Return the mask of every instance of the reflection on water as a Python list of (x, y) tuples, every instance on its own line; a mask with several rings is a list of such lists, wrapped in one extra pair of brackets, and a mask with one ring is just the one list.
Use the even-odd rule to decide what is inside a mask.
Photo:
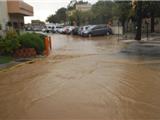
[(116, 36), (103, 37), (83, 38), (74, 36), (54, 35), (53, 39), (53, 56), (51, 56), (46, 60), (23, 66), (14, 70), (3, 73), (0, 73), (1, 80), (0, 81), (0, 118), (12, 120), (17, 119), (59, 119), (66, 120), (77, 119), (84, 120), (88, 119), (105, 120), (159, 120), (160, 118), (160, 98), (159, 94), (160, 88), (160, 62), (158, 57), (154, 58), (146, 56), (124, 54), (120, 52), (125, 46), (122, 42), (118, 42)]
[(91, 38), (75, 36), (65, 36), (65, 38), (64, 39), (64, 35), (56, 35), (54, 36), (53, 37), (53, 41), (54, 51), (61, 49), (62, 49), (64, 53), (64, 51), (71, 51), (81, 53), (79, 52), (86, 54), (84, 53), (93, 54), (102, 54), (109, 53), (113, 54), (113, 52), (117, 52), (122, 47), (115, 37), (114, 38), (110, 36), (108, 38), (107, 36), (103, 37), (91, 37)]

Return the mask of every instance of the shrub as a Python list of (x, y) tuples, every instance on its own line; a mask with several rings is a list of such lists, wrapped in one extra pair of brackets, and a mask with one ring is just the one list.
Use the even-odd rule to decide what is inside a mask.
[(1, 37), (0, 40), (0, 56), (3, 52), (4, 47), (4, 43)]
[(35, 48), (36, 52), (39, 54), (43, 53), (44, 49), (44, 42), (42, 37), (39, 37), (41, 36), (35, 33), (25, 33), (21, 35), (20, 34), (19, 39), (20, 43), (22, 48)]
[(13, 60), (13, 58), (9, 56), (0, 56), (0, 64), (8, 63)]
[(10, 54), (14, 53), (14, 51), (20, 47), (20, 45), (17, 34), (14, 30), (9, 30), (6, 34), (5, 38), (1, 39), (0, 42), (1, 40), (0, 44), (1, 48), (0, 49), (0, 53), (3, 54)]
[(12, 27), (12, 22), (8, 21), (6, 25), (9, 27)]
[(44, 41), (45, 37), (48, 37), (46, 35), (42, 34), (38, 34), (41, 38), (42, 39), (43, 39)]

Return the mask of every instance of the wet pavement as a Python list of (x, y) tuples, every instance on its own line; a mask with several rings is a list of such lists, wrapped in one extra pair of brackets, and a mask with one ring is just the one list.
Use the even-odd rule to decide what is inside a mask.
[(0, 119), (5, 120), (83, 120), (156, 120), (160, 120), (160, 114), (160, 60), (158, 56), (152, 56), (141, 54), (135, 54), (133, 55), (128, 52), (123, 52), (124, 48), (128, 48), (128, 45), (124, 44), (123, 42), (117, 41), (117, 37), (113, 36), (104, 37), (84, 38), (73, 36), (57, 35), (53, 35), (53, 43), (54, 49), (51, 55), (47, 59), (39, 60), (34, 63), (25, 65), (7, 72), (0, 72)]

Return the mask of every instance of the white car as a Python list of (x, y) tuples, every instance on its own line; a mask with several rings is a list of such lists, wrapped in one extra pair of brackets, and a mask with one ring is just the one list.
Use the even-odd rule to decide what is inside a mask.
[(68, 26), (66, 33), (69, 34), (71, 34), (75, 27), (73, 26)]
[(90, 28), (91, 26), (92, 25), (89, 25), (81, 27), (81, 31), (80, 29), (79, 34), (80, 35), (82, 36), (84, 32)]
[(46, 32), (46, 29), (44, 28), (43, 27), (42, 32)]
[(54, 28), (55, 32), (60, 32), (60, 30), (64, 27), (62, 26), (57, 26)]

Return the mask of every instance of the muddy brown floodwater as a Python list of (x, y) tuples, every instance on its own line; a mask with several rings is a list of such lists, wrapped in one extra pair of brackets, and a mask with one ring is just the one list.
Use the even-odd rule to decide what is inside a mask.
[(31, 64), (27, 64), (12, 70), (5, 72), (0, 72), (0, 120), (160, 120), (160, 59), (147, 56), (125, 54), (120, 52), (126, 45), (117, 41), (115, 36), (88, 38), (84, 38), (61, 35), (53, 35), (54, 43), (53, 42), (54, 49), (51, 55), (46, 59), (40, 60)]

